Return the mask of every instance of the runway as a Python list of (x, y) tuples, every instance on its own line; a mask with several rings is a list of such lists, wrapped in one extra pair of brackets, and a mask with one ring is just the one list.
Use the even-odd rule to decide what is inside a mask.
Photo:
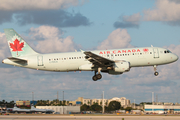
[(138, 116), (103, 116), (105, 115), (99, 116), (65, 116), (57, 115), (53, 116), (55, 115), (50, 116), (52, 115), (46, 116), (47, 115), (42, 116), (44, 115), (39, 116), (35, 115), (12, 115), (6, 116), (2, 115), (1, 117), (0, 115), (0, 120), (60, 120), (58, 119), (65, 120), (89, 120), (87, 119), (96, 120), (123, 120), (124, 117), (124, 120), (180, 120), (180, 116), (140, 116), (142, 115)]

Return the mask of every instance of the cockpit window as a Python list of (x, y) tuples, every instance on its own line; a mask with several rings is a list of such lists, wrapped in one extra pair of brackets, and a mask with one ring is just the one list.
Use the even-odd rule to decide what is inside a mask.
[(171, 51), (167, 50), (168, 53), (171, 53)]
[(171, 51), (167, 50), (165, 50), (164, 53), (171, 53)]

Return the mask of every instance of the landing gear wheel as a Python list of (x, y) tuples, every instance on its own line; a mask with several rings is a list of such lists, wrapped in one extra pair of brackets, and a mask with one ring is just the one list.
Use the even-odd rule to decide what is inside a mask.
[[(93, 71), (95, 72), (95, 75), (92, 77), (93, 81), (96, 81), (102, 78), (102, 74), (101, 76), (100, 72), (102, 68), (98, 68), (98, 71)], [(97, 72), (99, 73), (97, 74), (96, 75)]]
[(97, 79), (101, 79), (102, 77), (102, 75), (100, 74), (98, 74), (96, 75)]
[(156, 65), (152, 66), (154, 67), (154, 72), (155, 70), (154, 74), (156, 76), (160, 75), (159, 74), (156, 70), (157, 70), (157, 66)]
[(92, 77), (93, 81), (97, 81), (98, 79), (96, 75), (95, 75)]
[(154, 75), (157, 76), (160, 74), (157, 72), (155, 72)]

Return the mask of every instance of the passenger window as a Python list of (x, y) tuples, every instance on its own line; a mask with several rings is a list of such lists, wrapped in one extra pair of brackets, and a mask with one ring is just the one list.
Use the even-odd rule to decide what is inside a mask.
[(163, 52), (166, 53), (166, 51)]

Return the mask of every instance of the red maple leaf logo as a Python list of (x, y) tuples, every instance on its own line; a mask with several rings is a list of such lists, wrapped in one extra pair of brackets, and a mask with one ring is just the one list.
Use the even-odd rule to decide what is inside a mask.
[(145, 52), (148, 52), (150, 50), (146, 48), (142, 50)]
[(24, 42), (19, 43), (21, 42), (16, 38), (14, 41), (14, 45), (13, 43), (10, 43), (10, 48), (12, 48), (12, 51), (17, 51), (17, 55), (18, 55), (18, 51), (22, 51), (22, 49), (24, 46)]

